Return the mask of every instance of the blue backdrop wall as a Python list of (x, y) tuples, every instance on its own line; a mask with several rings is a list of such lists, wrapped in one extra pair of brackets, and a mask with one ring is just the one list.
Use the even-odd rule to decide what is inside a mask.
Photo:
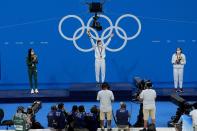
[[(62, 17), (66, 15), (72, 14), (80, 16), (86, 24), (92, 14), (88, 13), (88, 7), (83, 0), (35, 0), (21, 0), (19, 1), (8, 0), (0, 2), (0, 36), (1, 74), (0, 81), (1, 85), (11, 84), (15, 85), (28, 83), (27, 70), (25, 61), (28, 48), (34, 48), (39, 59), (38, 70), (38, 79), (40, 84), (61, 83), (78, 83), (95, 82), (94, 63), (94, 52), (84, 53), (77, 50), (71, 41), (67, 41), (61, 37), (58, 31), (58, 24)], [(172, 72), (171, 57), (177, 47), (182, 47), (187, 59), (184, 75), (185, 86), (196, 86), (197, 80), (197, 63), (196, 59), (197, 53), (196, 51), (197, 47), (197, 0), (192, 0), (188, 1), (182, 0), (167, 0), (163, 1), (153, 0), (112, 0), (106, 2), (104, 6), (104, 14), (111, 18), (114, 24), (118, 17), (124, 14), (128, 13), (136, 15), (140, 20), (142, 24), (142, 30), (140, 34), (136, 39), (129, 41), (124, 49), (115, 53), (111, 52), (107, 52), (106, 63), (106, 81), (113, 82), (130, 82), (134, 76), (139, 76), (153, 80), (156, 84), (172, 86), (173, 77)], [(127, 32), (128, 36), (133, 34), (137, 29), (137, 24), (131, 19), (127, 18), (120, 22), (120, 26)], [(79, 22), (74, 19), (64, 22), (64, 33), (71, 37), (75, 30), (81, 26)], [(120, 46), (123, 42), (114, 31), (114, 37), (109, 46), (114, 47)], [(77, 40), (80, 46), (85, 47), (90, 47), (91, 45), (85, 33), (81, 39)], [(101, 23), (105, 29), (109, 26), (105, 19), (101, 19)]]

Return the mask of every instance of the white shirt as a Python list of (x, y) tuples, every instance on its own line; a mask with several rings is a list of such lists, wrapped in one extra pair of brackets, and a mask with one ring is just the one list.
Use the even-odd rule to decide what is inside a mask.
[(90, 36), (90, 40), (93, 47), (95, 51), (95, 57), (97, 60), (101, 60), (105, 59), (106, 55), (106, 48), (109, 44), (111, 40), (111, 37), (109, 37), (106, 43), (100, 46), (96, 46), (98, 45), (94, 44), (94, 41)]
[(192, 124), (192, 119), (189, 115), (185, 115), (185, 114), (181, 116), (178, 122), (180, 125), (182, 122), (182, 131), (193, 131), (193, 128), (191, 122)]
[(190, 113), (191, 118), (192, 117), (193, 122), (193, 126), (197, 126), (197, 109), (192, 110)]
[(108, 112), (112, 111), (112, 104), (111, 104), (113, 100), (114, 102), (114, 96), (112, 91), (108, 90), (102, 90), (98, 92), (97, 96), (97, 100), (100, 101), (100, 111), (104, 112)]
[(95, 52), (95, 58), (98, 59), (104, 59), (106, 56), (106, 50), (105, 52), (106, 48), (104, 45), (100, 45), (102, 46), (94, 46)]
[(184, 68), (184, 66), (186, 63), (186, 59), (185, 55), (181, 53), (180, 58), (181, 56), (181, 59), (180, 64), (176, 64), (176, 59), (177, 61), (178, 57), (176, 53), (174, 53), (172, 57), (171, 63), (172, 62), (174, 68)]
[(155, 90), (151, 89), (147, 89), (143, 90), (140, 94), (140, 99), (143, 99), (143, 108), (146, 109), (155, 109), (156, 108), (155, 105), (156, 94)]

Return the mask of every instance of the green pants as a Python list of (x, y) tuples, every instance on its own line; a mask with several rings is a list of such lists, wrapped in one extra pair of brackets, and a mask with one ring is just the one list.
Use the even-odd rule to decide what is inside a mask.
[[(29, 68), (28, 71), (29, 78), (30, 88), (33, 89), (37, 89), (37, 69), (33, 68)], [(34, 87), (33, 84), (33, 80), (34, 82)]]

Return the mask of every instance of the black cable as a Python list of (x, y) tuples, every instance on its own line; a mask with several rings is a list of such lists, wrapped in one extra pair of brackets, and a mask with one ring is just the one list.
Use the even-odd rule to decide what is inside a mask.
[(117, 121), (113, 111), (112, 109), (112, 114), (114, 121), (117, 127)]

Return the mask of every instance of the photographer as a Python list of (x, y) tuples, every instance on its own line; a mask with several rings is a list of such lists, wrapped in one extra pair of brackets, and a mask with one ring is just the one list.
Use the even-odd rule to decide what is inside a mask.
[(129, 122), (130, 114), (126, 107), (126, 104), (124, 102), (120, 102), (120, 109), (117, 110), (116, 113), (117, 127), (121, 129), (124, 129), (124, 131), (129, 131)]
[(32, 123), (30, 119), (26, 113), (24, 113), (24, 107), (20, 106), (19, 106), (17, 110), (17, 113), (14, 115), (13, 120), (15, 128), (16, 131), (28, 131), (26, 130), (30, 129)]
[(88, 130), (91, 131), (96, 131), (98, 127), (99, 128), (100, 127), (99, 112), (100, 112), (96, 105), (95, 105), (90, 109), (90, 113), (85, 114), (87, 115), (85, 120), (86, 120)]
[(59, 104), (58, 105), (58, 110), (56, 112), (56, 117), (57, 125), (56, 129), (59, 131), (65, 131), (65, 129), (67, 124), (66, 115), (64, 107), (64, 105), (65, 104), (61, 103)]
[(52, 110), (48, 113), (47, 117), (48, 121), (48, 127), (51, 129), (55, 129), (57, 125), (56, 118), (56, 113), (57, 109), (56, 106), (52, 106), (51, 109)]
[(75, 118), (74, 131), (79, 131), (83, 129), (85, 131), (89, 131), (87, 130), (87, 126), (88, 122), (87, 124), (85, 120), (87, 116), (87, 112), (86, 114), (85, 109), (83, 105), (80, 105), (78, 109), (79, 109), (79, 111), (76, 115)]
[(155, 113), (156, 109), (155, 104), (156, 94), (155, 90), (151, 89), (152, 88), (152, 84), (150, 80), (148, 81), (146, 81), (145, 84), (145, 90), (142, 90), (142, 91), (139, 96), (140, 101), (144, 102), (143, 103), (143, 109), (144, 123), (144, 127), (143, 131), (146, 131), (148, 127), (147, 124), (149, 116), (151, 116), (152, 124), (154, 127), (155, 125)]
[(114, 96), (112, 91), (108, 90), (109, 88), (109, 87), (108, 83), (104, 82), (102, 85), (102, 90), (98, 92), (97, 97), (97, 101), (100, 101), (100, 116), (101, 126), (101, 130), (104, 131), (104, 121), (106, 117), (104, 116), (107, 116), (107, 126), (108, 130), (112, 131), (110, 130), (113, 130), (111, 128), (112, 112), (112, 103), (114, 100)]
[(68, 124), (68, 131), (74, 131), (74, 129), (75, 119), (78, 112), (78, 106), (77, 105), (73, 105), (72, 110), (69, 114), (68, 112), (67, 120)]

